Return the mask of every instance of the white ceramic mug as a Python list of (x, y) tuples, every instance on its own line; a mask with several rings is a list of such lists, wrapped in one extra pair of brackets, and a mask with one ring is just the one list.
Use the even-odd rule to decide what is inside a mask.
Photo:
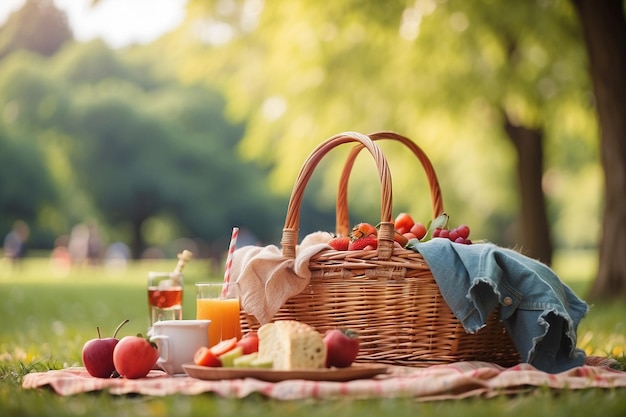
[(208, 327), (212, 321), (209, 320), (166, 320), (154, 322), (152, 335), (150, 341), (157, 345), (159, 352), (158, 366), (171, 375), (185, 373), (182, 364), (193, 363), (194, 356), (198, 349), (203, 346), (208, 346)]

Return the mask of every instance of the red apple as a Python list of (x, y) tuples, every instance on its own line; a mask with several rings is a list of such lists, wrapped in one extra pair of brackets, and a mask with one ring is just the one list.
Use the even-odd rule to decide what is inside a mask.
[(123, 377), (130, 379), (144, 378), (157, 362), (159, 355), (156, 345), (139, 335), (135, 336), (125, 336), (116, 345), (113, 352), (113, 361), (116, 371)]
[(82, 356), (83, 364), (90, 375), (99, 378), (109, 378), (115, 370), (113, 362), (113, 352), (115, 347), (119, 341), (116, 336), (121, 327), (129, 321), (128, 319), (119, 324), (111, 338), (101, 338), (100, 330), (97, 326), (98, 338), (87, 341), (84, 345), (82, 351)]

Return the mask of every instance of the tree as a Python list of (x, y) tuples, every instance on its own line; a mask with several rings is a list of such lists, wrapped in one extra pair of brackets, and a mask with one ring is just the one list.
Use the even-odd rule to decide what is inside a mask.
[[(181, 66), (181, 77), (208, 80), (221, 87), (229, 99), (230, 114), (250, 121), (242, 146), (246, 156), (274, 165), (272, 180), (286, 189), (293, 175), (294, 158), (304, 159), (304, 153), (324, 137), (346, 129), (366, 132), (383, 128), (407, 134), (425, 147), (440, 172), (446, 205), (460, 221), (470, 222), (497, 242), (516, 243), (527, 255), (551, 262), (552, 248), (543, 189), (546, 169), (554, 169), (555, 151), (544, 160), (544, 149), (567, 138), (594, 153), (592, 140), (585, 140), (578, 125), (572, 133), (562, 121), (566, 109), (575, 108), (584, 124), (591, 118), (586, 112), (588, 80), (582, 68), (584, 51), (574, 13), (568, 3), (561, 1), (539, 3), (517, 2), (506, 4), (420, 1), (408, 6), (401, 2), (378, 3), (346, 0), (323, 6), (305, 2), (273, 3), (254, 9), (249, 2), (238, 2), (228, 11), (200, 1), (190, 1), (189, 20), (178, 36), (199, 35)], [(389, 155), (400, 162), (399, 189), (415, 190), (416, 166), (391, 149)], [(419, 214), (425, 199), (396, 193), (397, 201)], [(552, 218), (559, 217), (570, 197), (561, 195)], [(359, 196), (364, 215), (374, 210), (363, 194)], [(567, 162), (575, 145), (558, 148)], [(359, 190), (368, 190), (367, 180), (356, 178)], [(507, 229), (519, 230), (515, 238), (507, 238)], [(325, 187), (320, 194), (320, 201), (330, 195)], [(204, 26), (204, 31), (185, 30)], [(517, 160), (517, 179), (512, 173)], [(189, 68), (202, 69), (194, 75)], [(522, 221), (514, 221), (519, 212)]]
[(60, 195), (55, 178), (50, 171), (49, 143), (56, 134), (50, 128), (51, 120), (63, 113), (64, 107), (63, 98), (55, 83), (43, 73), (42, 58), (29, 52), (19, 51), (0, 62), (0, 100), (2, 112), (0, 127), (0, 214), (0, 227), (7, 229), (13, 219), (21, 218), (29, 223), (32, 231), (30, 241), (32, 245), (41, 245), (52, 231), (48, 228), (32, 227), (40, 222), (45, 212), (50, 218), (56, 215)]
[[(37, 223), (41, 208), (53, 206), (56, 200), (55, 188), (46, 168), (44, 155), (23, 132), (10, 132), (0, 127), (0, 214), (0, 230), (7, 231), (11, 229), (11, 225), (15, 220), (20, 219), (31, 225)], [(37, 245), (40, 236), (34, 235), (30, 241)]]
[(66, 42), (70, 41), (73, 37), (67, 21), (67, 16), (55, 6), (52, 0), (27, 0), (23, 7), (11, 15), (7, 21), (0, 29), (0, 60), (13, 51), (23, 49), (39, 53), (45, 56), (50, 56), (57, 52)]
[(602, 233), (599, 251), (599, 271), (590, 294), (592, 298), (612, 299), (617, 298), (626, 298), (626, 252), (626, 55), (626, 21), (623, 0), (610, 0), (599, 2), (588, 0), (573, 0), (581, 20), (584, 31), (589, 59), (589, 70), (593, 81), (595, 101), (600, 129), (602, 162), (604, 169), (605, 198)]

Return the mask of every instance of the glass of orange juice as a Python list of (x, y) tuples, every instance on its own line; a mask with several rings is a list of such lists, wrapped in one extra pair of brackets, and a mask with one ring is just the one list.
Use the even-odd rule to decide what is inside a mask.
[(240, 295), (238, 283), (223, 283), (196, 283), (196, 318), (204, 320), (206, 319), (211, 320), (208, 331), (209, 343), (209, 347), (213, 346), (221, 341), (235, 337), (241, 339), (240, 310)]

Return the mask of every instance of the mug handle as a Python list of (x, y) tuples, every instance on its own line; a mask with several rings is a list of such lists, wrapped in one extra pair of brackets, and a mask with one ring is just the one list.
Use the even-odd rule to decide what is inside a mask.
[(159, 352), (159, 358), (157, 362), (158, 364), (169, 361), (169, 337), (166, 335), (153, 335), (149, 340), (151, 342), (156, 344)]

